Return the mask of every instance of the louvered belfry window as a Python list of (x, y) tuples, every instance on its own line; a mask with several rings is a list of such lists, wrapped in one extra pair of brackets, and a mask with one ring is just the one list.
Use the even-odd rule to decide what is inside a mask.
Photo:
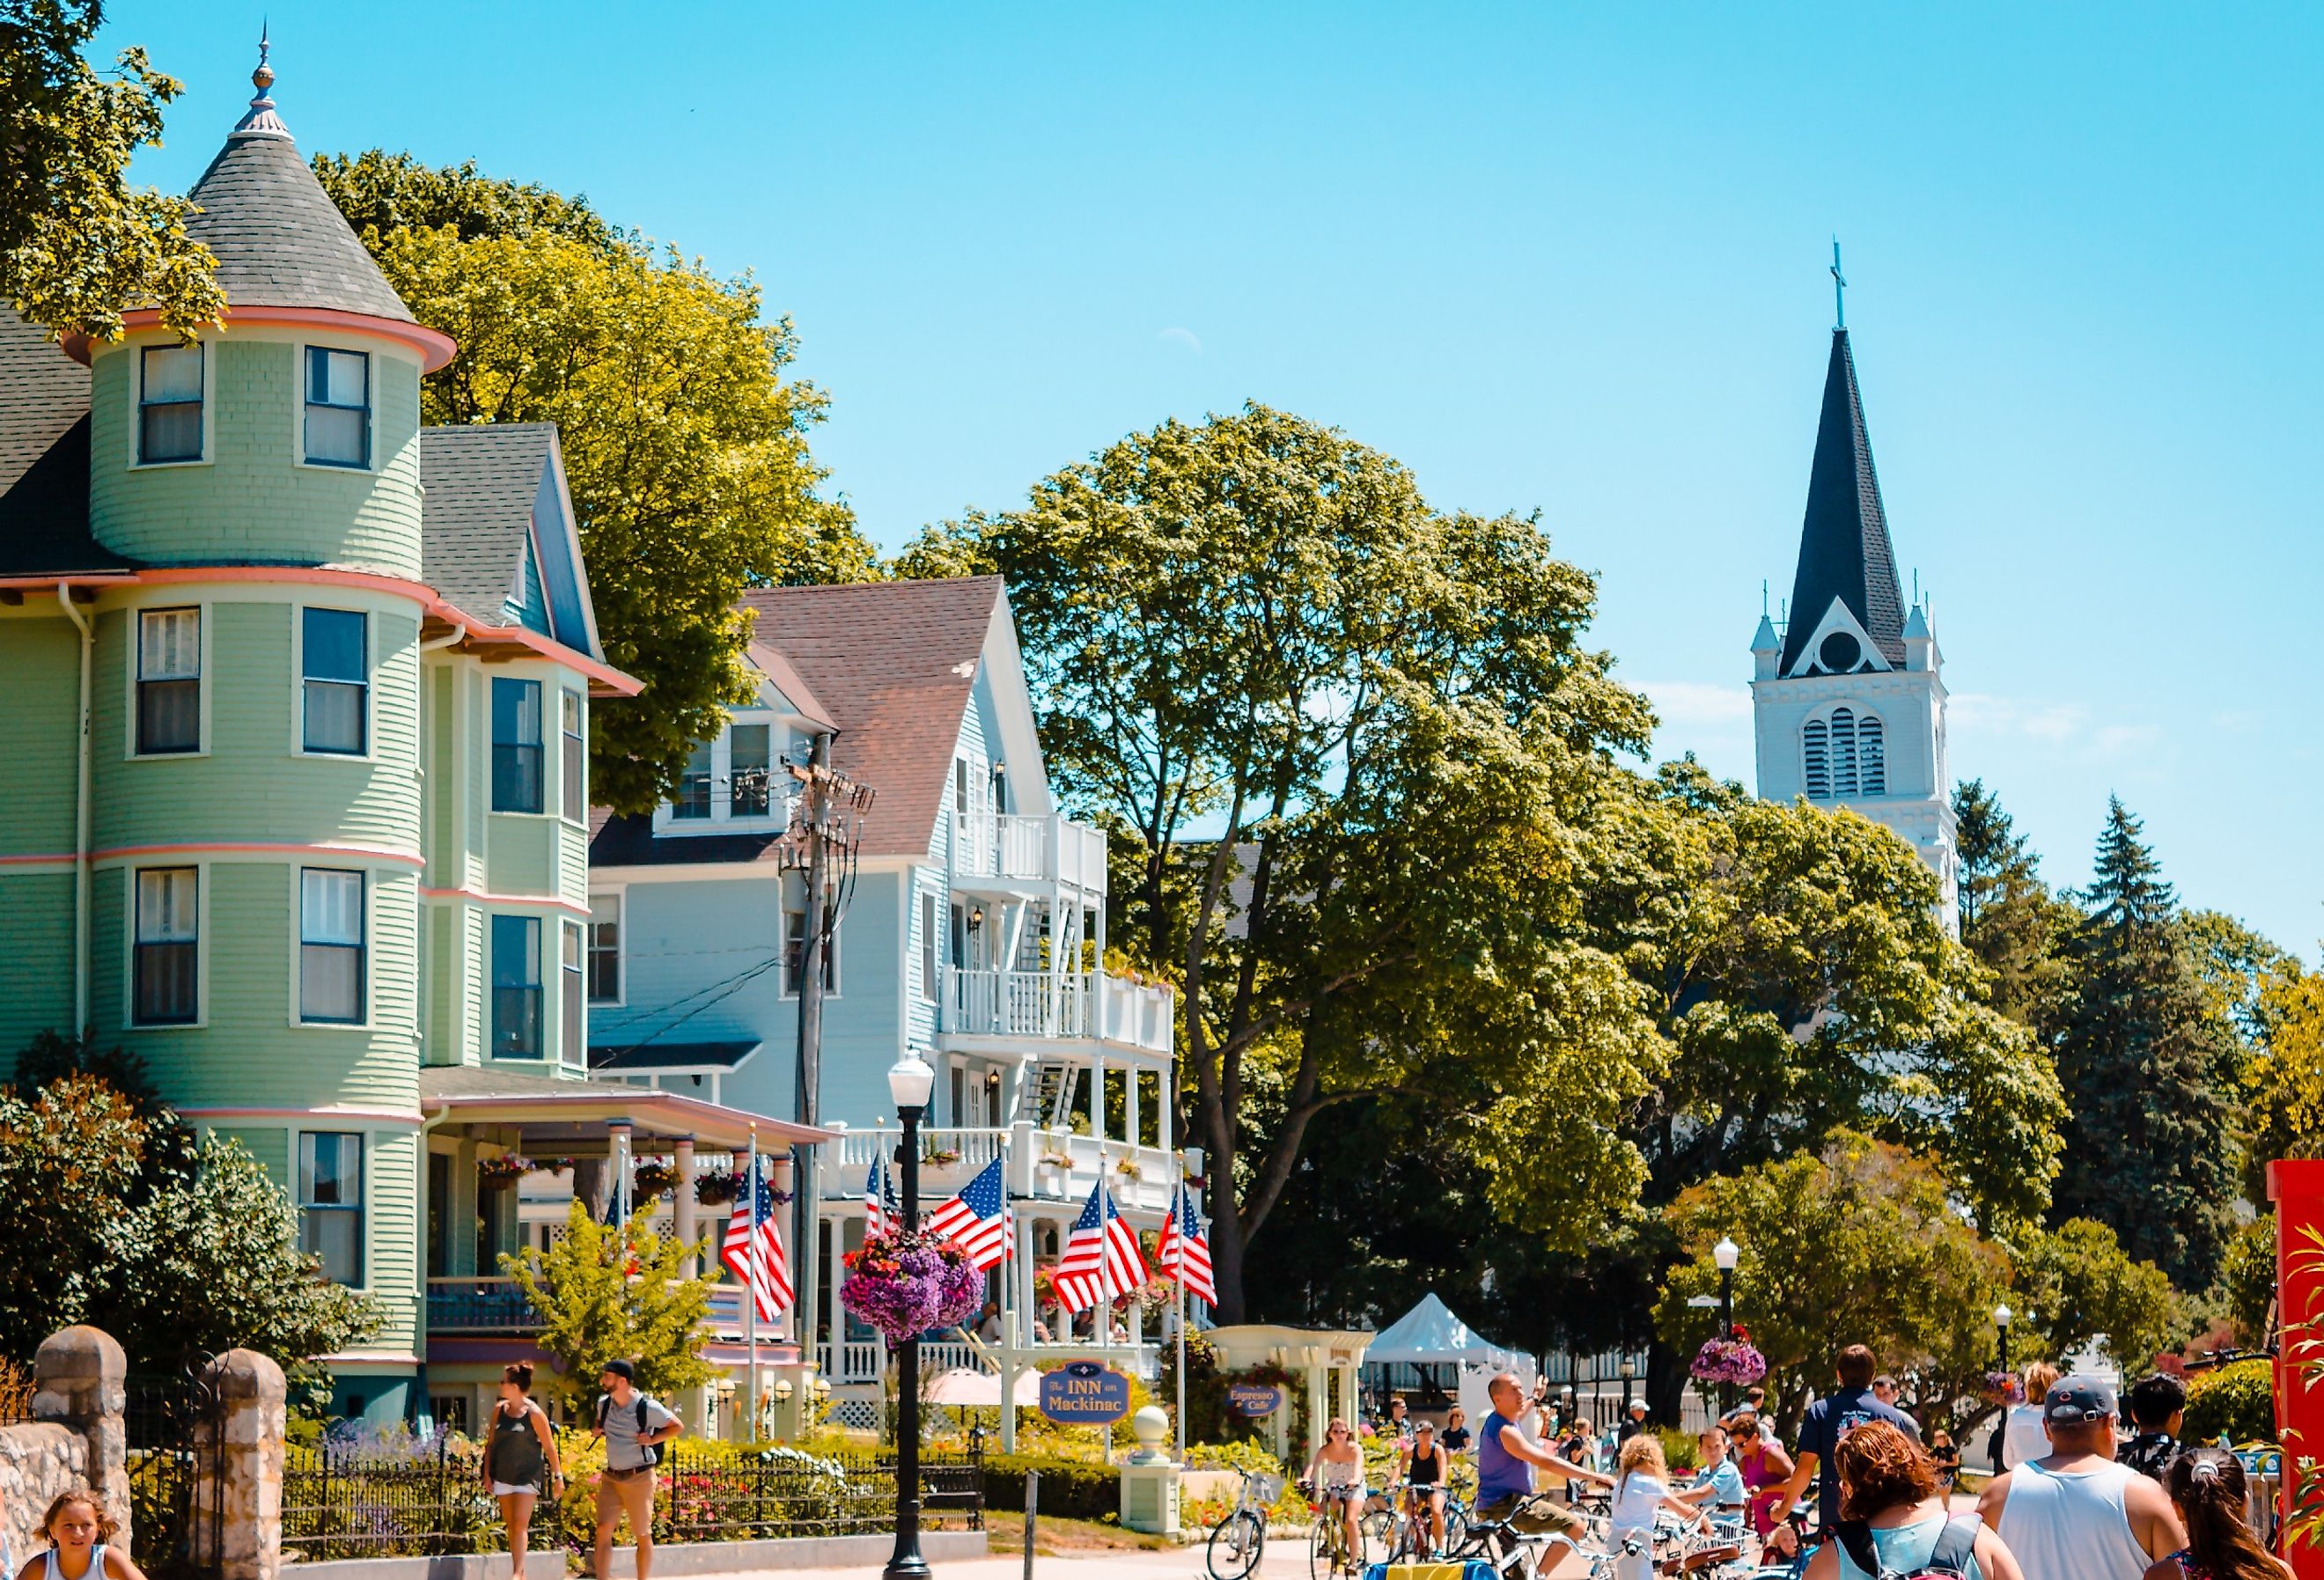
[(1843, 705), (1807, 722), (1802, 728), (1804, 792), (1810, 799), (1821, 800), (1886, 795), (1885, 731), (1879, 717)]

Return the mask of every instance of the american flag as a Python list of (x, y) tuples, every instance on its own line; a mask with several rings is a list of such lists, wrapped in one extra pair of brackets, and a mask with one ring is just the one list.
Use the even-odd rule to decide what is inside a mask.
[(1176, 1273), (1187, 1290), (1214, 1306), (1216, 1298), (1211, 1256), (1205, 1235), (1188, 1193), (1182, 1185), (1175, 1197), (1172, 1212), (1162, 1227), (1157, 1245), (1157, 1264), (1165, 1273)]
[(751, 1289), (758, 1318), (769, 1322), (794, 1302), (794, 1288), (778, 1227), (772, 1194), (754, 1159), (750, 1178), (729, 1220), (720, 1254), (721, 1261)]
[(896, 1200), (894, 1187), (883, 1156), (874, 1160), (867, 1171), (864, 1190), (866, 1237), (902, 1228), (902, 1217)]
[(1146, 1282), (1148, 1275), (1137, 1235), (1120, 1215), (1102, 1179), (1068, 1234), (1053, 1285), (1065, 1310), (1077, 1312), (1131, 1292)]
[(1007, 1199), (1001, 1160), (997, 1158), (987, 1164), (956, 1195), (922, 1220), (925, 1228), (950, 1239), (964, 1252), (977, 1270), (987, 1270), (1011, 1256), (1013, 1235), (1013, 1212)]

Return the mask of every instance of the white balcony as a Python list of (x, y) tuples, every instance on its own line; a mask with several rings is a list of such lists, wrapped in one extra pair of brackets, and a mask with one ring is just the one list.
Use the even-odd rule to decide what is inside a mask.
[(1017, 1044), (1034, 1039), (1093, 1039), (1167, 1058), (1175, 1049), (1175, 993), (1171, 988), (1136, 983), (1102, 972), (1001, 971), (947, 967), (941, 1031), (950, 1038), (1002, 1039)]
[[(995, 1157), (1010, 1158), (1005, 1172), (1011, 1195), (1079, 1205), (1102, 1174), (1119, 1207), (1128, 1213), (1160, 1215), (1167, 1211), (1175, 1186), (1176, 1156), (1166, 1149), (1028, 1125), (1014, 1127), (923, 1127), (918, 1132), (922, 1155), (919, 1190), (923, 1210), (942, 1203)], [(894, 1128), (846, 1131), (825, 1148), (822, 1197), (843, 1212), (857, 1200), (861, 1181), (876, 1158), (891, 1155), (901, 1138)]]
[(991, 885), (997, 892), (1015, 892), (1026, 887), (1056, 883), (1102, 894), (1106, 886), (1106, 848), (1102, 832), (1056, 815), (1036, 817), (982, 812), (954, 814), (951, 876), (954, 888), (973, 889)]

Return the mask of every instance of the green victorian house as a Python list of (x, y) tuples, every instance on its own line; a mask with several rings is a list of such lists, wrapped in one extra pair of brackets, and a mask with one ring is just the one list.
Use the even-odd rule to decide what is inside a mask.
[(586, 1080), (587, 728), (591, 698), (638, 689), (604, 661), (552, 426), (421, 427), (420, 380), (453, 357), (451, 340), (416, 322), (320, 188), (276, 115), (263, 62), (258, 96), (191, 194), (230, 305), (223, 324), (186, 345), (137, 310), (118, 342), (59, 344), (0, 311), (0, 1070), (37, 1031), (84, 1028), (141, 1056), (163, 1092), (193, 1123), (239, 1139), (290, 1192), (323, 1273), (374, 1295), (386, 1323), (359, 1351), (331, 1357), (342, 1411), (380, 1418), (466, 1416), (503, 1362), (530, 1352), (521, 1323), (474, 1321), (475, 1290), (521, 1234), (507, 1154), (569, 1158), (585, 1187), (625, 1167), (633, 1147), (716, 1150), (815, 1134), (685, 1097)]

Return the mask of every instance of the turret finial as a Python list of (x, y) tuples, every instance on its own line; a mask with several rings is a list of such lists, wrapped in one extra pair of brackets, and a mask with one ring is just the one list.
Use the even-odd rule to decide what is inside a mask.
[(263, 16), (258, 65), (253, 73), (253, 81), (261, 95), (264, 95), (275, 79), (268, 61), (270, 51), (269, 27), (267, 20)]
[(277, 115), (270, 90), (276, 76), (269, 63), (271, 43), (267, 21), (263, 18), (258, 63), (251, 77), (256, 91), (248, 110), (234, 130), (235, 136), (263, 135), (289, 137), (288, 130)]

